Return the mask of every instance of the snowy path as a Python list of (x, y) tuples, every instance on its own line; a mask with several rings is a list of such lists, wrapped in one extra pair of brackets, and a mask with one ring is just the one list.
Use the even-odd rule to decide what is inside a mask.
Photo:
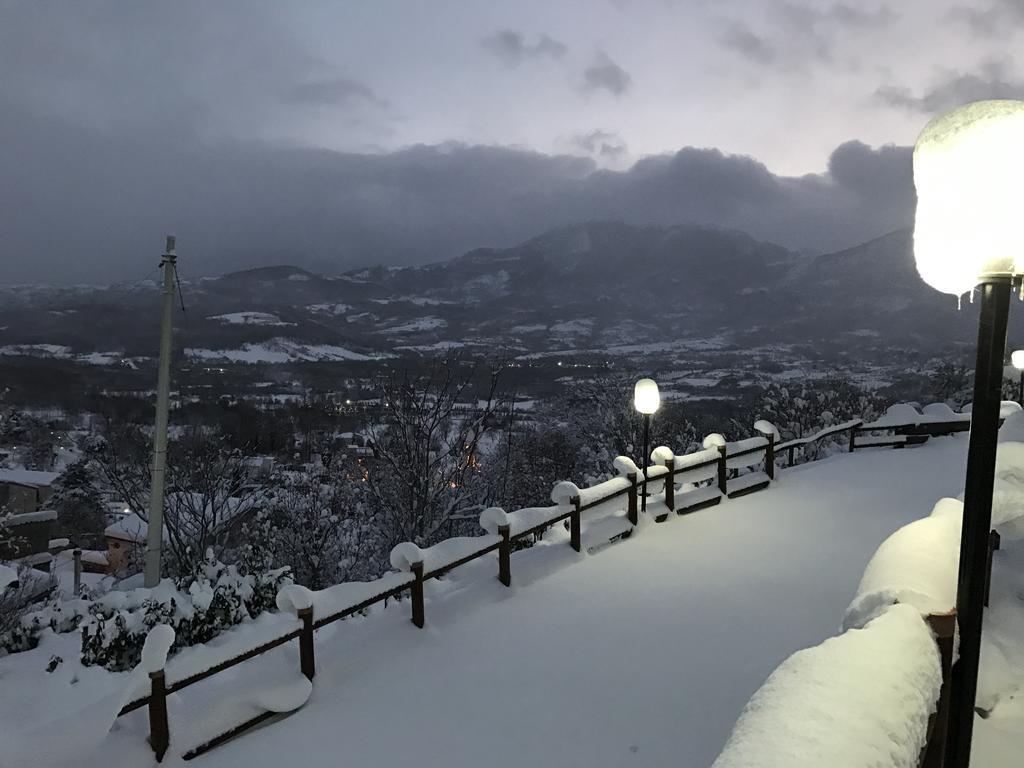
[[(426, 630), (416, 630), (408, 620), (406, 603), (365, 619), (343, 622), (317, 634), (318, 674), (310, 704), (293, 716), (243, 736), (194, 762), (220, 766), (441, 766), (676, 766), (706, 768), (714, 759), (744, 703), (770, 672), (789, 654), (834, 634), (867, 560), (885, 537), (902, 524), (928, 513), (936, 498), (960, 493), (967, 441), (964, 436), (938, 439), (919, 449), (848, 454), (779, 473), (779, 482), (764, 492), (641, 530), (633, 539), (581, 557), (562, 542), (513, 554), (513, 589), (504, 589), (494, 577), (495, 563), (487, 559), (463, 569), (428, 595)], [(135, 766), (148, 757), (137, 733), (125, 727), (111, 734), (103, 763)], [(165, 765), (177, 763), (172, 723), (172, 748)]]

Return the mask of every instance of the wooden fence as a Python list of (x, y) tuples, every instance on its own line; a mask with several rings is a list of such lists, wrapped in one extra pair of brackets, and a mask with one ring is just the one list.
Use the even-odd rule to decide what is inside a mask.
[[(318, 618), (312, 606), (298, 609), (296, 627), (200, 671), (168, 683), (164, 669), (150, 673), (150, 693), (125, 704), (118, 717), (148, 706), (150, 743), (158, 761), (163, 759), (170, 742), (166, 697), (291, 641), (298, 640), (301, 673), (312, 682), (316, 670), (314, 634), (319, 629), (363, 611), (372, 606), (409, 593), (412, 623), (421, 629), (425, 624), (424, 582), (441, 577), (460, 566), (497, 551), (499, 581), (506, 586), (511, 586), (511, 553), (514, 544), (540, 534), (559, 523), (568, 526), (570, 546), (578, 552), (582, 547), (582, 514), (625, 496), (625, 527), (608, 540), (627, 538), (639, 521), (639, 503), (648, 483), (663, 486), (663, 497), (649, 510), (656, 522), (662, 522), (672, 513), (683, 515), (719, 504), (722, 498), (735, 498), (762, 490), (775, 479), (778, 458), (785, 453), (787, 466), (794, 466), (796, 452), (805, 453), (823, 440), (840, 436), (849, 451), (871, 447), (902, 447), (923, 442), (930, 436), (960, 431), (964, 422), (929, 422), (927, 433), (914, 432), (920, 424), (864, 424), (857, 419), (830, 427), (807, 437), (776, 443), (773, 433), (764, 433), (732, 443), (723, 442), (692, 454), (674, 457), (667, 449), (655, 449), (656, 463), (641, 471), (629, 461), (616, 463), (622, 477), (576, 493), (555, 506), (513, 512), (516, 521), (498, 525), (496, 534), (445, 540), (453, 545), (443, 557), (408, 562), (408, 572), (387, 574), (375, 583), (337, 585), (327, 590), (346, 589), (349, 598), (334, 602), (333, 609)], [(281, 713), (266, 711), (190, 749), (182, 755), (186, 761), (204, 753), (252, 727)]]

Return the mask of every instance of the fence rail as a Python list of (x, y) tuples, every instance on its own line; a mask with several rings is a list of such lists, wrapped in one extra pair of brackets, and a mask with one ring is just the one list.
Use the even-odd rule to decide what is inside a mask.
[[(615, 461), (620, 477), (613, 490), (582, 502), (585, 492), (568, 483), (558, 483), (552, 495), (561, 494), (548, 515), (546, 509), (530, 509), (529, 526), (511, 533), (517, 513), (502, 513), (495, 532), (499, 539), (426, 569), (426, 552), (411, 546), (411, 554), (420, 553), (420, 560), (406, 558), (406, 575), (396, 581), (394, 573), (381, 578), (378, 592), (373, 581), (362, 586), (371, 593), (349, 601), (317, 619), (314, 605), (296, 610), (301, 626), (205, 669), (167, 684), (164, 670), (151, 674), (151, 692), (124, 705), (118, 717), (148, 706), (151, 745), (158, 761), (163, 759), (170, 742), (166, 697), (291, 641), (299, 640), (301, 674), (312, 681), (315, 675), (314, 635), (317, 630), (408, 592), (411, 599), (411, 622), (421, 629), (425, 624), (424, 583), (491, 553), (498, 552), (498, 578), (504, 586), (511, 586), (511, 544), (536, 536), (561, 523), (568, 523), (572, 549), (582, 550), (582, 514), (626, 495), (625, 518), (632, 527), (639, 523), (638, 498), (645, 484), (662, 485), (664, 512), (653, 516), (660, 523), (673, 512), (682, 515), (718, 504), (722, 498), (732, 498), (765, 489), (774, 480), (778, 453), (787, 452), (787, 467), (794, 464), (793, 452), (846, 432), (848, 450), (871, 447), (904, 447), (909, 441), (892, 442), (898, 437), (912, 437), (922, 443), (931, 436), (961, 431), (963, 420), (946, 422), (929, 422), (929, 434), (900, 433), (920, 425), (906, 424), (864, 425), (861, 420), (845, 422), (804, 437), (776, 444), (774, 433), (762, 433), (734, 443), (722, 442), (694, 454), (675, 456), (666, 447), (654, 450), (655, 463), (641, 469), (623, 457)], [(183, 753), (189, 760), (279, 713), (263, 713)], [(885, 440), (872, 443), (867, 439), (857, 442), (857, 435), (886, 432)], [(699, 475), (698, 483), (708, 483), (686, 491), (676, 487)], [(357, 585), (341, 584), (326, 591)], [(612, 538), (626, 538), (631, 529)], [(736, 474), (742, 469), (753, 469), (745, 475)], [(700, 458), (713, 450), (718, 455)], [(543, 513), (535, 523), (537, 513)]]

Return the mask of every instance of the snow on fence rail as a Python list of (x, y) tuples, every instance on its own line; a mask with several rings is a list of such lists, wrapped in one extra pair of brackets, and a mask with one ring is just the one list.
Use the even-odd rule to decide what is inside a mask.
[[(900, 423), (864, 425), (858, 420), (835, 425), (810, 436), (779, 443), (777, 430), (769, 422), (756, 422), (757, 436), (729, 443), (719, 435), (709, 435), (701, 451), (677, 456), (669, 447), (657, 447), (651, 454), (652, 463), (643, 470), (627, 457), (618, 457), (613, 464), (618, 476), (584, 489), (570, 482), (557, 483), (550, 494), (554, 506), (527, 508), (509, 512), (494, 507), (483, 511), (479, 521), (485, 536), (450, 538), (426, 549), (407, 542), (394, 547), (390, 559), (395, 570), (372, 582), (340, 584), (315, 592), (293, 584), (280, 590), (276, 600), (280, 613), (262, 623), (255, 639), (250, 632), (251, 624), (233, 630), (216, 647), (184, 651), (165, 668), (148, 670), (150, 692), (124, 705), (119, 716), (148, 706), (151, 744), (158, 761), (165, 755), (170, 740), (165, 697), (295, 639), (299, 640), (300, 672), (308, 686), (291, 686), (287, 704), (264, 708), (259, 714), (184, 751), (183, 758), (192, 759), (257, 724), (305, 704), (315, 672), (314, 633), (323, 627), (408, 592), (413, 625), (425, 627), (424, 582), (497, 551), (499, 581), (511, 587), (511, 545), (562, 523), (569, 528), (571, 546), (578, 552), (583, 548), (582, 526), (584, 513), (598, 531), (599, 544), (629, 537), (640, 521), (638, 498), (647, 485), (654, 487), (647, 504), (648, 516), (661, 523), (674, 511), (679, 516), (719, 504), (723, 498), (734, 498), (767, 488), (775, 476), (777, 452), (787, 451), (789, 467), (794, 464), (793, 452), (847, 431), (849, 450), (881, 444), (902, 448), (905, 442), (856, 443), (854, 438), (863, 431), (905, 429), (912, 419)], [(958, 432), (963, 420), (958, 418), (947, 422), (928, 421), (935, 434)], [(168, 684), (166, 674), (174, 671), (175, 680)]]

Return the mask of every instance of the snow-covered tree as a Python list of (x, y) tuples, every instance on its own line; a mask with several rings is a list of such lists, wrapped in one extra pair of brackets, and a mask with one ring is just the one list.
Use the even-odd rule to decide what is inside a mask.
[(91, 547), (98, 547), (101, 543), (103, 531), (106, 525), (106, 510), (101, 496), (95, 482), (94, 468), (88, 459), (81, 459), (68, 467), (58, 478), (54, 485), (54, 491), (47, 505), (57, 512), (57, 528), (60, 534), (69, 538), (78, 546)]
[[(552, 404), (550, 416), (564, 426), (578, 450), (576, 476), (586, 484), (610, 475), (613, 458), (626, 454), (642, 465), (643, 418), (633, 407), (633, 393), (634, 377), (610, 376), (592, 381), (576, 383), (569, 392)], [(681, 454), (697, 446), (700, 437), (683, 404), (665, 401), (651, 419), (650, 448), (664, 444)]]
[[(881, 403), (874, 394), (867, 392), (844, 380), (831, 380), (809, 383), (784, 385), (772, 384), (763, 393), (752, 417), (770, 421), (777, 427), (783, 440), (805, 437), (831, 425), (854, 419), (872, 420), (878, 416), (882, 410)], [(821, 446), (810, 445), (806, 452), (806, 458), (815, 458)]]
[(928, 377), (929, 385), (929, 394), (934, 401), (946, 403), (952, 407), (956, 408), (970, 401), (973, 375), (966, 365), (946, 361), (938, 364)]
[(266, 503), (247, 527), (249, 541), (245, 561), (263, 569), (289, 565), (296, 581), (314, 590), (345, 581), (361, 581), (375, 578), (388, 567), (388, 550), (383, 535), (370, 512), (365, 483), (323, 470), (279, 477)]
[(363, 469), (372, 506), (388, 544), (409, 541), (427, 545), (450, 533), (452, 521), (481, 510), (486, 498), (486, 487), (479, 469), (481, 442), (494, 426), (499, 368), (493, 367), (480, 378), (475, 367), (464, 367), (456, 359), (436, 362), (421, 373), (399, 372), (382, 380), (379, 385), (385, 422), (369, 428), (375, 456)]
[(579, 447), (566, 430), (540, 425), (531, 425), (526, 427), (504, 432), (486, 462), (488, 479), (491, 484), (489, 504), (502, 507), (508, 510), (548, 504), (552, 487), (559, 481), (576, 478)]

